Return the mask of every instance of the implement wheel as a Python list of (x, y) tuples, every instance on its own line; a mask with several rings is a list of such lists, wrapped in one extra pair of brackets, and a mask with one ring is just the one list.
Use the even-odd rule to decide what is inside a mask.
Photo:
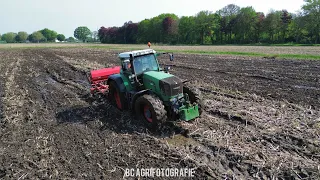
[(135, 102), (135, 112), (139, 119), (142, 119), (145, 124), (150, 127), (155, 128), (156, 128), (162, 125), (167, 119), (167, 112), (163, 103), (157, 96), (145, 94), (145, 95), (140, 96)]

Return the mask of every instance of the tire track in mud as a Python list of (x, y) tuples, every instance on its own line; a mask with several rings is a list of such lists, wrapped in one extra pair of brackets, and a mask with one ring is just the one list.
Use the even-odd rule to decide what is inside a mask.
[[(219, 128), (215, 131), (234, 132), (233, 136), (246, 137), (245, 141), (241, 140), (237, 142), (230, 142), (230, 149), (225, 147), (225, 145), (218, 145), (212, 141), (208, 140), (202, 140), (201, 133), (192, 137), (200, 140), (201, 144), (206, 147), (212, 149), (213, 152), (221, 148), (226, 153), (221, 153), (218, 155), (224, 157), (221, 159), (227, 159), (231, 163), (230, 168), (236, 168), (241, 171), (245, 171), (250, 174), (250, 176), (259, 174), (260, 178), (269, 179), (274, 176), (279, 177), (310, 177), (320, 176), (319, 170), (317, 166), (320, 162), (319, 154), (320, 152), (320, 146), (308, 140), (297, 137), (287, 133), (278, 133), (268, 132), (260, 122), (255, 122), (244, 116), (239, 115), (235, 115), (229, 112), (216, 109), (206, 110), (208, 117), (213, 117), (219, 123), (215, 126), (224, 126), (223, 128)], [(263, 158), (271, 155), (269, 153), (284, 157), (284, 164), (289, 165), (286, 167), (281, 167), (282, 171), (274, 174), (267, 168), (261, 169), (261, 165), (256, 165), (249, 162), (255, 162), (251, 160), (254, 156), (258, 156), (257, 162), (260, 160), (269, 163), (276, 162), (273, 160), (266, 160), (269, 158)], [(305, 163), (306, 168), (300, 169), (297, 164), (294, 169), (288, 168), (290, 165), (290, 158), (288, 154), (294, 155), (296, 162), (293, 164)], [(241, 100), (246, 99), (235, 96), (228, 96), (228, 93), (226, 97), (230, 99)], [(209, 128), (205, 132), (217, 129), (212, 126), (206, 124)], [(250, 147), (248, 151), (249, 155), (243, 155), (243, 150), (245, 150)], [(246, 144), (239, 148), (233, 149), (238, 144)], [(224, 93), (217, 94), (214, 90), (213, 96), (214, 95), (224, 96)], [(251, 153), (255, 151), (262, 152), (262, 155)], [(288, 174), (282, 174), (286, 171), (291, 172)], [(205, 93), (211, 93), (207, 89)], [(293, 173), (294, 174), (298, 173), (298, 175), (289, 175)], [(280, 167), (281, 165), (273, 164)], [(224, 136), (220, 132), (220, 136)], [(271, 149), (275, 147), (275, 151)]]
[(21, 52), (12, 51), (8, 51), (1, 55), (4, 65), (2, 70), (3, 74), (1, 75), (3, 95), (2, 94), (1, 100), (3, 104), (3, 123), (0, 124), (5, 123), (5, 127), (1, 127), (0, 142), (0, 176), (8, 178), (10, 173), (9, 166), (5, 165), (6, 160), (5, 159), (6, 157), (15, 156), (9, 152), (14, 152), (17, 153), (17, 149), (13, 148), (19, 145), (19, 140), (21, 129), (25, 119), (23, 108), (26, 104), (27, 96), (27, 92), (22, 85), (16, 81), (20, 81), (18, 77), (20, 71), (23, 60), (21, 56)]
[[(306, 155), (298, 153), (300, 156), (295, 155), (291, 149), (281, 148), (274, 143), (269, 143), (258, 137), (251, 138), (251, 136), (255, 136), (256, 134), (246, 130), (245, 134), (238, 133), (226, 124), (224, 124), (226, 130), (221, 128), (219, 131), (228, 132), (233, 132), (229, 137), (223, 137), (223, 134), (220, 134), (215, 131), (216, 135), (220, 136), (219, 140), (212, 140), (203, 137), (203, 135), (196, 134), (190, 137), (202, 145), (201, 146), (197, 145), (195, 149), (201, 149), (191, 153), (195, 156), (196, 161), (203, 161), (204, 157), (211, 157), (209, 160), (208, 166), (221, 174), (229, 172), (229, 178), (244, 179), (248, 177), (267, 179), (271, 179), (275, 177), (282, 178), (298, 178), (298, 176), (294, 175), (293, 171), (297, 172), (302, 177), (319, 177), (319, 161), (314, 158), (309, 158), (305, 160)], [(246, 138), (247, 143), (240, 140), (236, 142), (227, 141), (232, 137), (231, 136)], [(287, 143), (285, 140), (280, 143)], [(220, 142), (225, 139), (225, 143)], [(294, 156), (293, 159), (289, 156)], [(273, 171), (278, 168), (278, 171)], [(210, 131), (209, 129), (204, 132)]]
[[(263, 131), (267, 128), (262, 124), (266, 122), (264, 121), (256, 121), (248, 116), (246, 111), (242, 110), (239, 112), (233, 112), (233, 107), (230, 107), (229, 111), (220, 110), (218, 106), (218, 108), (212, 108), (206, 111), (210, 115), (211, 115), (222, 118), (229, 121), (236, 122), (237, 122), (237, 124), (245, 126), (245, 127), (250, 126), (259, 130)], [(265, 100), (261, 99), (256, 99), (259, 98), (255, 96), (253, 97), (246, 97), (239, 95), (229, 95), (231, 94), (221, 92), (217, 93), (216, 91), (208, 90), (205, 88), (200, 87), (199, 89), (203, 92), (210, 95), (211, 98), (215, 99), (214, 96), (216, 97), (220, 96), (225, 98), (217, 98), (217, 100), (223, 99), (226, 101), (231, 100), (230, 102), (244, 103), (241, 101), (252, 101), (253, 99), (254, 103), (252, 104), (260, 104), (265, 102)], [(290, 132), (289, 130), (287, 134), (283, 134), (280, 136), (286, 136), (293, 141), (299, 141), (298, 145), (299, 144), (303, 144), (305, 145), (304, 141), (315, 146), (319, 147), (319, 143), (315, 143), (310, 141), (309, 140), (304, 138), (300, 138), (291, 134), (289, 134)], [(297, 107), (293, 104), (288, 103), (287, 106), (290, 107), (295, 108), (300, 111), (303, 112), (307, 111), (309, 113), (313, 113), (306, 109), (297, 106)], [(317, 118), (317, 114), (319, 114), (320, 113), (316, 111), (314, 115), (310, 116), (310, 120), (315, 119)], [(263, 134), (262, 132), (259, 134)], [(310, 123), (313, 124), (315, 123)], [(281, 127), (284, 128), (286, 127)]]
[(255, 123), (247, 119), (240, 116), (236, 116), (232, 115), (227, 112), (209, 110), (208, 114), (213, 116), (223, 118), (230, 127), (239, 128), (239, 126), (246, 128), (255, 129), (256, 135), (251, 140), (254, 142), (261, 142), (262, 139), (270, 143), (275, 147), (281, 148), (281, 149), (290, 153), (295, 152), (300, 156), (304, 158), (313, 159), (320, 161), (320, 145), (309, 140), (286, 133), (282, 132), (272, 133), (273, 132), (268, 132), (264, 129), (262, 125), (258, 125)]
[[(4, 102), (3, 98), (5, 97), (5, 79), (1, 73), (0, 76), (0, 145), (2, 145), (1, 138), (2, 140), (1, 136), (5, 133), (6, 126), (6, 123), (4, 119)], [(6, 176), (6, 169), (0, 166), (0, 179)], [(0, 71), (0, 72), (4, 72), (3, 68), (2, 70), (1, 68), (5, 66), (0, 65)], [(4, 151), (1, 147), (0, 149), (0, 154)]]
[(3, 96), (5, 108), (4, 109), (4, 117), (5, 121), (13, 125), (17, 125), (19, 124), (17, 121), (21, 116), (18, 109), (22, 104), (20, 103), (23, 103), (19, 97), (18, 97), (22, 90), (20, 89), (16, 89), (17, 83), (16, 85), (15, 79), (16, 81), (16, 75), (20, 67), (21, 60), (20, 57), (15, 57), (12, 61), (7, 67), (4, 74), (7, 78), (4, 81), (4, 94)]
[[(4, 128), (4, 106), (3, 97), (5, 96), (4, 87), (5, 83), (5, 79), (1, 76), (3, 75), (0, 75), (0, 125), (1, 123), (0, 127), (3, 128)], [(2, 72), (1, 68), (0, 71)]]
[[(53, 52), (49, 50), (33, 50), (24, 52), (25, 62), (38, 65), (29, 67), (30, 72), (36, 72), (34, 76), (27, 78), (29, 84), (24, 88), (28, 89), (36, 104), (40, 106), (45, 106), (46, 111), (42, 114), (40, 118), (38, 117), (34, 126), (25, 126), (23, 130), (30, 131), (29, 136), (36, 135), (38, 138), (30, 137), (27, 143), (29, 147), (23, 158), (17, 158), (20, 165), (14, 162), (7, 175), (13, 178), (20, 177), (19, 171), (25, 172), (29, 168), (33, 170), (29, 172), (29, 176), (42, 178), (46, 178), (45, 174), (50, 174), (54, 177), (69, 177), (80, 178), (93, 177), (96, 175), (101, 175), (101, 177), (113, 177), (116, 179), (123, 177), (123, 168), (146, 167), (169, 167), (173, 165), (178, 168), (193, 167), (197, 167), (195, 162), (187, 159), (182, 161), (183, 157), (175, 150), (171, 150), (161, 145), (156, 138), (148, 136), (142, 126), (133, 119), (124, 113), (118, 113), (113, 107), (109, 107), (105, 104), (101, 106), (95, 107), (88, 106), (86, 97), (80, 98), (87, 94), (89, 90), (84, 88), (82, 84), (77, 84), (77, 80), (84, 80), (85, 75), (55, 56)], [(203, 167), (198, 167), (197, 172), (204, 172), (198, 173), (197, 177), (208, 177), (204, 174), (207, 170)], [(12, 159), (9, 157), (3, 162), (10, 163)], [(78, 167), (77, 164), (86, 164), (86, 166)], [(48, 78), (52, 79), (53, 83), (48, 83)], [(59, 171), (60, 176), (55, 175), (55, 171)], [(111, 171), (115, 173), (102, 172), (105, 170)], [(85, 177), (83, 172), (89, 173)], [(77, 88), (74, 85), (79, 86), (83, 88)], [(56, 125), (54, 120), (59, 121)], [(51, 155), (48, 157), (48, 150)], [(47, 165), (43, 164), (44, 159)], [(139, 132), (138, 136), (134, 132)], [(164, 161), (162, 157), (167, 157)], [(98, 164), (98, 169), (94, 167)], [(46, 93), (50, 93), (49, 97)], [(41, 115), (37, 113), (33, 115)], [(72, 97), (73, 99), (65, 98)]]

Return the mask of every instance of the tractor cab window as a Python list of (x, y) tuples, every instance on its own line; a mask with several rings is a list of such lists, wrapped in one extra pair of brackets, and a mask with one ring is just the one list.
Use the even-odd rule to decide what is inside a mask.
[(122, 65), (122, 69), (126, 72), (130, 72), (132, 67), (131, 66), (130, 60), (129, 59), (125, 59), (124, 61), (123, 59)]
[(140, 74), (147, 71), (157, 71), (158, 69), (158, 65), (156, 60), (154, 54), (148, 54), (150, 55), (146, 55), (135, 57), (134, 59), (134, 63), (133, 61), (134, 66), (135, 74)]

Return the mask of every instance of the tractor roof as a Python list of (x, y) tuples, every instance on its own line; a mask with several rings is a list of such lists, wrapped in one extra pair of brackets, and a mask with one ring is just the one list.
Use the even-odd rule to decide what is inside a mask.
[(129, 58), (130, 56), (131, 53), (133, 56), (139, 56), (147, 54), (155, 53), (157, 52), (152, 49), (146, 49), (144, 50), (139, 50), (128, 52), (124, 52), (119, 54), (119, 58)]

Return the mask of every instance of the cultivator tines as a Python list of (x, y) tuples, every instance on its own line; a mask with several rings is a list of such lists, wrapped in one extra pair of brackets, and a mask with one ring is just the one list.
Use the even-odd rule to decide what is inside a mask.
[(91, 86), (90, 90), (91, 94), (99, 93), (104, 94), (108, 91), (108, 87), (107, 82), (110, 75), (121, 73), (120, 72), (121, 67), (119, 66), (115, 66), (115, 67), (99, 69), (100, 70), (95, 70), (91, 71), (89, 75), (88, 74), (88, 79), (91, 84)]

